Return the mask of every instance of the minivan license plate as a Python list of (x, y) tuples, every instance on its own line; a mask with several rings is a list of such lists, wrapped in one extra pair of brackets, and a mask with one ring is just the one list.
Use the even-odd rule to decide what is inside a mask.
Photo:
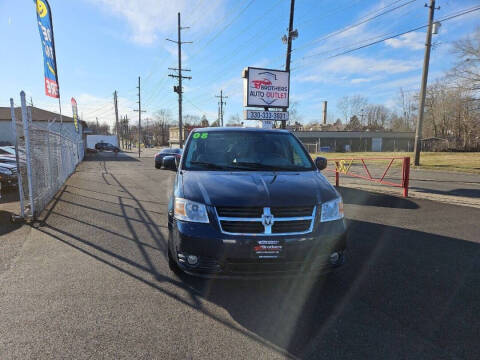
[(260, 240), (253, 246), (253, 253), (254, 257), (261, 259), (272, 259), (279, 258), (283, 256), (283, 247), (278, 240)]

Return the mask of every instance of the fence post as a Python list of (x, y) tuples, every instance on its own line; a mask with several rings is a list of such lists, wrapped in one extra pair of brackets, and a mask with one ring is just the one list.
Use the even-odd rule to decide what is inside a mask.
[(20, 203), (20, 214), (23, 219), (25, 217), (24, 202), (23, 184), (21, 171), (21, 167), (20, 163), (18, 146), (17, 135), (17, 128), (15, 111), (13, 99), (11, 97), (10, 102), (11, 107), (12, 129), (12, 133), (14, 138), (15, 152), (17, 168), (17, 177), (19, 193)]
[(336, 167), (335, 168), (335, 186), (338, 187), (339, 185), (339, 176), (340, 178), (338, 169), (339, 167), (339, 163), (337, 160), (335, 163)]
[(410, 170), (410, 157), (404, 157), (403, 163), (402, 176), (402, 181), (403, 195), (404, 197), (408, 197), (409, 178)]
[(30, 215), (33, 219), (35, 213), (33, 195), (33, 182), (32, 184), (33, 179), (31, 163), (30, 138), (29, 134), (30, 126), (26, 104), (25, 93), (23, 90), (20, 94), (21, 98), (21, 108), (24, 134), (25, 138), (25, 145), (26, 159), (27, 171), (28, 185), (29, 193), (30, 211)]
[(48, 122), (47, 127), (47, 139), (48, 159), (48, 167), (49, 181), (49, 185), (50, 189), (53, 189), (54, 188), (53, 183), (53, 175), (52, 171), (53, 171), (51, 155), (50, 132), (51, 132), (50, 127), (51, 124), (49, 120)]

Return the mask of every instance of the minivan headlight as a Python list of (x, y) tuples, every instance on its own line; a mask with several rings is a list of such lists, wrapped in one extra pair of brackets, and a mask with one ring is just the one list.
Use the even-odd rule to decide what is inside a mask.
[(336, 199), (326, 202), (322, 204), (321, 217), (321, 222), (325, 222), (342, 219), (344, 217), (343, 202), (341, 198), (336, 198)]
[(205, 205), (200, 203), (181, 198), (175, 198), (174, 215), (175, 219), (184, 221), (204, 223), (209, 223), (209, 219)]

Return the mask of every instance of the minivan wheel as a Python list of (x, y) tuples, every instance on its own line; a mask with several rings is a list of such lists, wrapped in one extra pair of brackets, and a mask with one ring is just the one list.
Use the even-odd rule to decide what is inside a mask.
[(173, 257), (171, 253), (170, 249), (168, 249), (168, 261), (169, 269), (176, 274), (178, 274), (182, 271), (181, 270), (176, 262)]

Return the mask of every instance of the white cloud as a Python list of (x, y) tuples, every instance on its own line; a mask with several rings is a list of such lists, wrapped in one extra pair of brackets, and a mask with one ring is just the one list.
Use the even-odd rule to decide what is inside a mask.
[(400, 37), (387, 40), (384, 42), (389, 46), (396, 48), (405, 48), (413, 50), (420, 50), (424, 48), (425, 38), (425, 34), (420, 32), (411, 32), (413, 33), (408, 33), (400, 36)]
[(343, 56), (331, 59), (322, 65), (321, 68), (326, 72), (330, 72), (339, 73), (347, 75), (360, 74), (371, 74), (382, 73), (393, 74), (407, 72), (418, 68), (422, 65), (418, 61), (387, 59), (379, 59), (371, 57), (347, 56)]
[(151, 44), (156, 41), (159, 35), (175, 34), (177, 26), (177, 13), (179, 12), (183, 15), (187, 14), (182, 20), (182, 25), (188, 26), (187, 22), (193, 22), (192, 15), (201, 16), (201, 21), (195, 22), (195, 26), (191, 29), (190, 33), (204, 30), (215, 24), (215, 20), (222, 18), (225, 14), (225, 0), (209, 2), (208, 11), (200, 11), (203, 9), (197, 9), (194, 14), (188, 13), (192, 10), (191, 2), (187, 0), (110, 0), (88, 0), (99, 6), (106, 12), (125, 19), (131, 28), (132, 33), (130, 37), (134, 42), (145, 45)]
[(300, 82), (331, 83), (348, 82), (352, 84), (357, 84), (376, 81), (393, 74), (405, 73), (421, 68), (421, 62), (409, 60), (383, 59), (373, 57), (347, 56), (342, 56), (324, 61), (317, 65), (306, 73), (297, 76), (296, 80)]
[(350, 80), (350, 82), (353, 84), (357, 84), (369, 82), (375, 80), (372, 78), (355, 78)]

